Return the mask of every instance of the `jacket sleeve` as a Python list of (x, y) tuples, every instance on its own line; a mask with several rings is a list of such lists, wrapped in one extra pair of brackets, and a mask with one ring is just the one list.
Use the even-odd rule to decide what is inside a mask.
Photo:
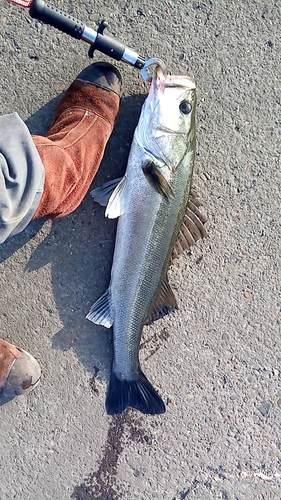
[(41, 160), (27, 127), (16, 112), (11, 114), (0, 117), (0, 243), (3, 243), (6, 239), (19, 233), (27, 226), (36, 210), (43, 192), (45, 171)]

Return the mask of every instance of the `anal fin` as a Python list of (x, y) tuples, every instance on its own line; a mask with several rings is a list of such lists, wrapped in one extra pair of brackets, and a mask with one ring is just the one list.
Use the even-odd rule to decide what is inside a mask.
[(111, 316), (110, 303), (110, 293), (108, 289), (91, 307), (89, 312), (86, 316), (86, 318), (96, 324), (101, 325), (107, 328), (111, 327), (113, 323)]

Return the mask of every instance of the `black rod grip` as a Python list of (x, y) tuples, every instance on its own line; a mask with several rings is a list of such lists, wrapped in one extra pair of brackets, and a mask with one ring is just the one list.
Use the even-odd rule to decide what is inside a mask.
[(126, 47), (122, 42), (120, 42), (113, 37), (109, 35), (104, 35), (99, 33), (93, 45), (93, 48), (103, 53), (104, 54), (109, 56), (116, 60), (121, 60), (122, 57)]
[(48, 6), (43, 0), (33, 0), (30, 10), (29, 9), (30, 16), (52, 26), (65, 33), (77, 39), (81, 39), (85, 26), (81, 21), (77, 20), (73, 17), (52, 6)]

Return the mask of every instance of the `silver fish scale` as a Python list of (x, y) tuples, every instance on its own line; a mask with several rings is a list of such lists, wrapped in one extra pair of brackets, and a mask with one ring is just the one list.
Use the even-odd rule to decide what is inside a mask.
[[(139, 343), (145, 319), (159, 289), (165, 279), (170, 257), (184, 214), (189, 194), (193, 163), (193, 152), (189, 153), (178, 168), (176, 175), (172, 174), (169, 181), (175, 195), (172, 201), (168, 202), (164, 197), (156, 193), (147, 181), (141, 167), (144, 157), (136, 143), (133, 142), (129, 159), (134, 158), (133, 167), (127, 171), (126, 187), (128, 195), (127, 206), (131, 208), (119, 218), (110, 288), (114, 327), (114, 372), (121, 377), (131, 380), (138, 375), (138, 357)], [(148, 206), (147, 212), (143, 209)]]
[(157, 392), (142, 371), (139, 362), (139, 344), (144, 322), (152, 316), (157, 316), (165, 306), (165, 298), (167, 293), (167, 304), (173, 303), (167, 280), (167, 271), (176, 239), (182, 222), (184, 218), (190, 191), (195, 150), (195, 107), (196, 103), (195, 82), (192, 78), (181, 76), (164, 76), (161, 68), (157, 67), (152, 78), (149, 94), (142, 108), (140, 119), (134, 135), (125, 176), (118, 184), (111, 182), (93, 192), (94, 198), (102, 204), (106, 201), (110, 187), (113, 190), (107, 205), (106, 214), (110, 217), (119, 217), (109, 289), (92, 307), (87, 317), (94, 322), (108, 327), (113, 325), (114, 359), (106, 399), (106, 412), (111, 415), (121, 413), (128, 405), (146, 414), (160, 414), (165, 412), (165, 404)]

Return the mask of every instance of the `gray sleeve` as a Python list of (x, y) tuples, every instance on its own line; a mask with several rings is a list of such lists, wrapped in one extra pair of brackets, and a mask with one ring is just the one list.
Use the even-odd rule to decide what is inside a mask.
[(13, 113), (8, 115), (0, 116), (0, 243), (2, 243), (9, 237), (19, 233), (26, 227), (31, 220), (38, 206), (43, 191), (45, 171), (43, 165), (28, 129), (17, 113)]

